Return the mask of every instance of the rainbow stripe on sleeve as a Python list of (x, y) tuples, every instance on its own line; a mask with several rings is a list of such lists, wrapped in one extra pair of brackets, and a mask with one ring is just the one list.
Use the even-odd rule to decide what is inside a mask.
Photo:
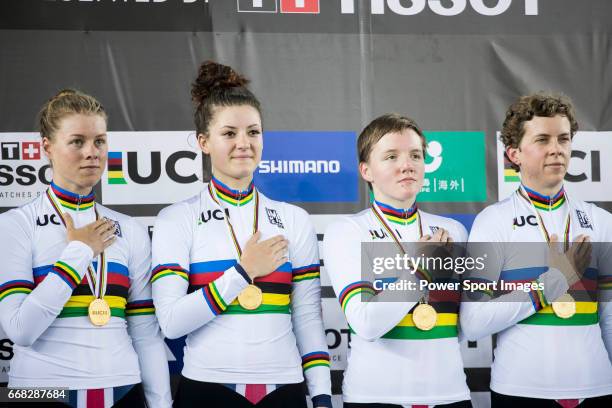
[(220, 313), (229, 314), (261, 314), (265, 313), (290, 314), (290, 297), (293, 274), (291, 264), (286, 262), (273, 272), (263, 277), (256, 278), (254, 284), (262, 290), (262, 304), (254, 310), (249, 310), (242, 307), (236, 298), (231, 303), (226, 304), (215, 286), (211, 286), (215, 280), (223, 276), (225, 272), (236, 264), (236, 259), (219, 260), (199, 262), (190, 264), (188, 293), (202, 290), (207, 303), (215, 315)]
[[(488, 284), (494, 282), (490, 280), (485, 278), (473, 277), (468, 278), (471, 282), (478, 283)], [(485, 289), (479, 289), (474, 291), (474, 293), (480, 293), (490, 296), (488, 297), (492, 297), (495, 295), (494, 294), (493, 290)]]
[(151, 283), (153, 283), (159, 279), (163, 277), (172, 276), (176, 275), (184, 279), (189, 282), (188, 272), (184, 269), (177, 263), (170, 263), (168, 264), (162, 264), (158, 265), (152, 270)]
[[(109, 304), (111, 311), (111, 316), (123, 318), (126, 316), (127, 300), (130, 285), (128, 268), (122, 264), (114, 262), (107, 262), (107, 283), (106, 292), (104, 298)], [(87, 275), (85, 275), (81, 281), (73, 290), (71, 296), (65, 304), (57, 318), (83, 317), (88, 315), (88, 305), (95, 299), (92, 295), (88, 283)], [(39, 285), (50, 274), (56, 273), (56, 264), (50, 265), (43, 265), (32, 268), (35, 286)], [(96, 269), (96, 262), (93, 262), (93, 268)], [(144, 314), (145, 310), (140, 310)], [(145, 308), (143, 303), (142, 307)]]
[[(538, 289), (532, 289), (529, 293), (532, 303), (536, 312), (550, 305), (546, 299), (543, 291)], [(540, 282), (536, 279), (531, 282), (536, 285)]]
[(602, 275), (598, 277), (598, 289), (601, 290), (612, 290), (612, 275)]
[(219, 292), (216, 286), (214, 280), (201, 288), (204, 298), (214, 315), (218, 315), (227, 309), (227, 305), (222, 297)]
[(293, 276), (292, 279), (293, 282), (299, 282), (307, 280), (317, 279), (320, 278), (320, 266), (318, 263), (316, 264), (309, 265), (298, 268), (292, 269)]
[[(576, 314), (571, 317), (566, 319), (556, 316), (549, 301), (544, 296), (543, 292), (538, 290), (533, 290), (529, 292), (530, 298), (537, 312), (525, 319), (519, 322), (519, 324), (554, 326), (580, 326), (597, 324), (599, 322), (598, 309), (598, 302), (591, 300), (596, 298), (597, 281), (598, 271), (592, 268), (587, 268), (580, 281), (576, 283), (569, 288), (569, 293), (576, 299)], [(548, 270), (548, 267), (530, 267), (502, 271), (500, 275), (500, 280), (507, 282), (536, 282), (540, 275)]]
[(146, 299), (144, 300), (140, 300), (129, 302), (126, 305), (125, 312), (127, 316), (150, 315), (154, 314), (155, 310), (154, 305), (152, 299)]
[(371, 282), (365, 281), (360, 281), (349, 284), (340, 292), (339, 301), (344, 312), (346, 313), (346, 307), (350, 299), (351, 299), (357, 295), (360, 294), (370, 297), (375, 296), (377, 292), (374, 288)]
[(304, 371), (317, 366), (330, 367), (330, 357), (328, 352), (320, 351), (315, 351), (302, 356), (302, 366)]
[(0, 301), (9, 296), (15, 294), (21, 293), (26, 295), (32, 292), (34, 288), (34, 284), (32, 281), (24, 280), (12, 280), (6, 282), (0, 286)]
[(69, 265), (61, 261), (57, 261), (53, 266), (51, 272), (56, 274), (63, 280), (64, 280), (69, 287), (73, 290), (78, 286), (82, 279), (78, 273)]

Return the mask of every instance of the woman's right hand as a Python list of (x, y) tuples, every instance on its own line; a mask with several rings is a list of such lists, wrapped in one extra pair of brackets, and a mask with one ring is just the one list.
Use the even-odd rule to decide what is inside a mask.
[(434, 236), (429, 235), (425, 235), (418, 240), (418, 242), (431, 242), (452, 243), (452, 239), (449, 234), (448, 231), (443, 228), (438, 228), (434, 234), (432, 235)]
[(252, 280), (258, 277), (266, 276), (275, 270), (280, 266), (287, 261), (288, 241), (282, 235), (278, 235), (263, 241), (259, 241), (261, 234), (258, 230), (247, 242), (242, 253), (240, 260), (240, 264), (245, 270)]
[(453, 249), (453, 240), (447, 230), (443, 228), (438, 228), (433, 235), (425, 235), (417, 241), (417, 249), (425, 255), (433, 257), (441, 257), (448, 256)]
[(68, 213), (64, 213), (64, 217), (66, 225), (68, 242), (75, 241), (81, 241), (90, 247), (93, 251), (95, 258), (105, 249), (114, 243), (116, 238), (115, 233), (115, 225), (113, 221), (106, 218), (102, 218), (96, 221), (79, 228), (75, 228), (74, 222)]

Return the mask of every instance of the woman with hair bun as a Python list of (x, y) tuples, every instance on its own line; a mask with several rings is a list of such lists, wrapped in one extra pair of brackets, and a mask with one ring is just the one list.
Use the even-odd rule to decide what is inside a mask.
[(93, 188), (100, 180), (107, 161), (107, 116), (103, 107), (95, 98), (75, 90), (64, 90), (47, 101), (40, 112), (39, 121), (43, 149), (53, 167), (53, 180), (46, 192), (25, 205), (0, 215), (0, 230), (6, 238), (0, 248), (0, 321), (5, 332), (14, 343), (14, 353), (9, 374), (9, 388), (68, 388), (70, 392), (54, 394), (73, 407), (169, 407), (171, 403), (168, 368), (164, 343), (154, 314), (150, 283), (150, 241), (145, 229), (132, 218), (111, 210), (94, 202)]
[(176, 407), (259, 407), (263, 408), (306, 407), (305, 393), (301, 384), (304, 376), (315, 407), (331, 407), (329, 360), (321, 314), (318, 244), (313, 226), (306, 212), (298, 207), (266, 198), (253, 184), (253, 174), (261, 158), (263, 145), (261, 108), (258, 100), (246, 86), (248, 81), (230, 67), (207, 61), (200, 66), (198, 77), (192, 86), (192, 96), (195, 106), (195, 122), (199, 147), (211, 158), (212, 178), (198, 195), (163, 209), (156, 219), (153, 238), (153, 297), (159, 322), (166, 337), (175, 338), (187, 335), (184, 357), (184, 366), (175, 399)]

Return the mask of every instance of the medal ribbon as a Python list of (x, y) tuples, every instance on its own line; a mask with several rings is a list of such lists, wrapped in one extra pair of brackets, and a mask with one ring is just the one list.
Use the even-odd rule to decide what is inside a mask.
[[(107, 282), (106, 275), (106, 261), (104, 251), (102, 251), (98, 256), (95, 274), (91, 264), (87, 266), (88, 282), (89, 286), (95, 298), (103, 298), (106, 291), (106, 286)], [(57, 202), (57, 198), (51, 188), (48, 188), (46, 193), (51, 205), (65, 227), (67, 226), (60, 206)], [(100, 218), (96, 207), (94, 203), (94, 209), (96, 221)], [(99, 281), (99, 285), (95, 284)]]
[[(233, 227), (226, 213), (224, 217), (229, 231), (230, 237), (235, 247), (238, 257), (237, 261), (239, 261), (242, 254), (242, 250), (237, 238)], [(258, 230), (259, 197), (257, 189), (254, 189), (255, 197), (254, 207), (253, 224), (253, 234), (255, 234)], [(220, 203), (216, 197), (216, 188), (214, 192), (213, 191), (214, 188), (211, 180), (208, 185), (209, 194), (214, 202), (223, 210), (223, 208)]]
[[(528, 201), (533, 211), (538, 219), (538, 223), (541, 232), (546, 242), (550, 244), (550, 236), (548, 231), (541, 216), (535, 207), (532, 201), (526, 193), (521, 185), (517, 191), (521, 197)], [(568, 208), (568, 213), (566, 218), (563, 238), (564, 248), (565, 253), (569, 249), (571, 217), (570, 216), (571, 212)], [(566, 201), (568, 201), (568, 207), (569, 205), (569, 201), (566, 195)]]
[[(394, 241), (403, 256), (406, 254), (405, 250), (398, 238), (394, 232), (387, 223), (384, 218), (375, 202), (372, 201), (371, 208), (375, 216), (379, 222), (385, 230)], [(431, 282), (432, 278), (430, 274), (425, 270), (418, 268), (417, 273), (421, 275), (420, 278)], [(417, 209), (417, 214), (419, 233), (417, 240), (423, 238), (423, 231), (420, 213)]]

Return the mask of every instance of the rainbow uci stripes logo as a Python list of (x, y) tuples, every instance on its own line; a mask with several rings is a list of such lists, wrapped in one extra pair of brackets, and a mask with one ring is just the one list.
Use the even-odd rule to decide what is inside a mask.
[(127, 184), (124, 175), (123, 171), (122, 152), (108, 152), (108, 162), (107, 166), (108, 174), (108, 184)]
[(520, 178), (519, 174), (512, 166), (512, 164), (505, 154), (503, 156), (504, 174), (503, 172), (504, 178), (504, 182), (520, 182)]

